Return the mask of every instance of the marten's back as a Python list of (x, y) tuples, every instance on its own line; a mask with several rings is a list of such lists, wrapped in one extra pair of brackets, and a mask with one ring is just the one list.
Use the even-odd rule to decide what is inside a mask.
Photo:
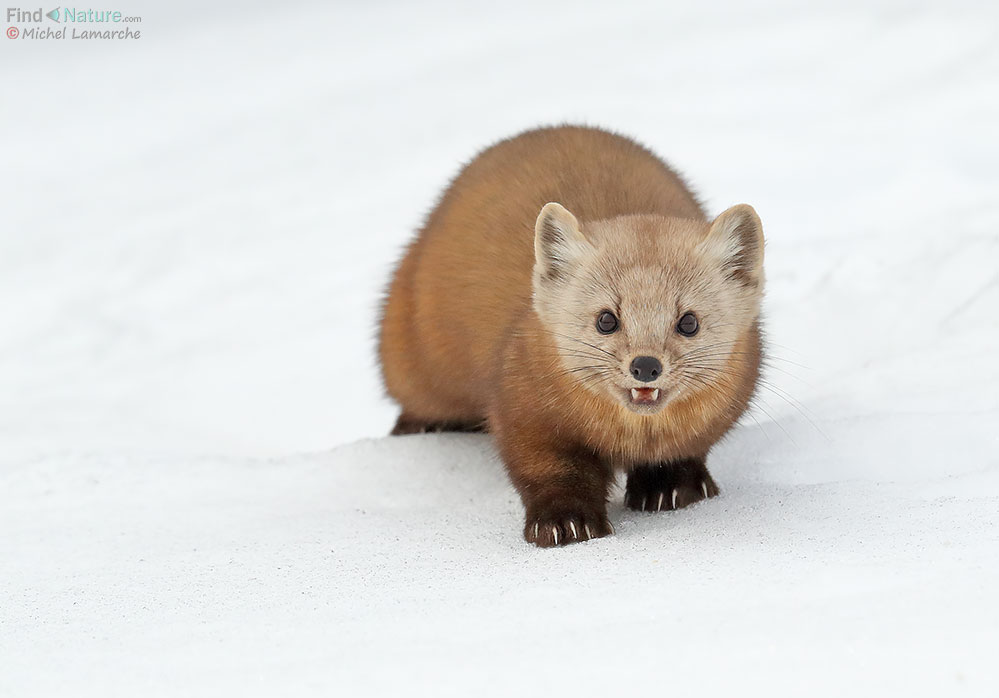
[(596, 129), (569, 126), (530, 131), (490, 147), (475, 158), (448, 187), (396, 271), (385, 303), (380, 340), (380, 352), (386, 387), (408, 415), (429, 420), (469, 422), (483, 419), (493, 383), (497, 347), (520, 314), (529, 313), (534, 259), (534, 224), (539, 212), (546, 202), (558, 201), (584, 222), (629, 214), (650, 213), (703, 220), (703, 211), (678, 176), (653, 154), (629, 139)]

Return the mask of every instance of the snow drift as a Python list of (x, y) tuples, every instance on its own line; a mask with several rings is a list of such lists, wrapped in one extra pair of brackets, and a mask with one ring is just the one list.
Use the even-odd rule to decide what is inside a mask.
[[(0, 250), (0, 693), (14, 695), (287, 693), (509, 695), (512, 691), (765, 693), (996, 694), (999, 633), (999, 374), (994, 357), (999, 337), (999, 101), (993, 8), (920, 9), (846, 2), (832, 8), (557, 4), (485, 10), (438, 5), (242, 7), (239, 13), (180, 5), (123, 8), (143, 18), (143, 39), (128, 46), (5, 42), (0, 64), (4, 203)], [(637, 137), (685, 171), (712, 214), (743, 200), (761, 212), (767, 236), (769, 366), (757, 409), (710, 456), (722, 497), (677, 513), (637, 514), (612, 503), (616, 536), (559, 550), (535, 550), (520, 540), (521, 508), (486, 435), (384, 437), (395, 415), (379, 384), (372, 348), (378, 295), (400, 250), (446, 180), (480, 147), (523, 128), (568, 120), (600, 124)]]

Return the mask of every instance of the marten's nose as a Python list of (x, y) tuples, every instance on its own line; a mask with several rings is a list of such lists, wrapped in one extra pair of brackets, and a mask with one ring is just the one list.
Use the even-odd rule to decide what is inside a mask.
[(630, 363), (630, 371), (633, 377), (638, 380), (644, 382), (649, 382), (654, 380), (660, 376), (662, 372), (662, 366), (659, 360), (654, 357), (648, 356), (638, 356)]

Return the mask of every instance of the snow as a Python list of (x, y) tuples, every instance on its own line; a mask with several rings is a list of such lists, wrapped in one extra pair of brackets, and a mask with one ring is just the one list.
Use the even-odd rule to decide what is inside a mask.
[[(999, 691), (999, 370), (994, 359), (999, 338), (999, 49), (996, 7), (969, 2), (936, 7), (849, 1), (832, 4), (505, 4), (490, 7), (439, 3), (274, 5), (133, 4), (120, 9), (143, 16), (143, 38), (133, 43), (3, 41), (0, 65), (0, 191), (0, 695), (428, 694), (599, 693), (994, 695)], [(761, 212), (768, 240), (766, 317), (772, 357), (759, 407), (711, 455), (722, 497), (686, 510), (651, 516), (610, 506), (617, 536), (557, 550), (535, 550), (521, 541), (521, 507), (487, 435), (384, 437), (396, 412), (382, 392), (372, 351), (378, 296), (400, 251), (448, 178), (482, 145), (534, 125), (568, 120), (603, 125), (639, 137), (685, 172), (713, 214), (744, 200)]]

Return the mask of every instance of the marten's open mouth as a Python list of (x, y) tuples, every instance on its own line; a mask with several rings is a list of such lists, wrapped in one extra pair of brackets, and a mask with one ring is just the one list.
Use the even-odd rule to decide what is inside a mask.
[(660, 395), (660, 390), (657, 388), (631, 388), (630, 393), (631, 403), (641, 405), (652, 405), (658, 402)]
[(634, 412), (645, 415), (655, 414), (660, 411), (670, 398), (671, 392), (669, 388), (653, 388), (649, 387), (635, 388), (621, 387), (619, 393), (626, 408)]

